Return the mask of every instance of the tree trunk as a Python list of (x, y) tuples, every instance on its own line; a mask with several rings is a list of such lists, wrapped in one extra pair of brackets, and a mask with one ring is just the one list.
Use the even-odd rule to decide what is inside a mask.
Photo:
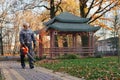
[(55, 17), (55, 9), (54, 0), (50, 0), (50, 18), (53, 19), (51, 18)]

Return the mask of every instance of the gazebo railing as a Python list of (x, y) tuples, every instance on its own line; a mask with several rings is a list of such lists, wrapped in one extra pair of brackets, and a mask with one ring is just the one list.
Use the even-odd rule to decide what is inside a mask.
[(94, 48), (87, 47), (75, 48), (61, 47), (63, 48), (58, 47), (54, 47), (52, 48), (43, 48), (43, 53), (46, 54), (51, 54), (49, 53), (54, 54), (60, 54), (69, 53), (67, 54), (71, 53), (84, 55), (91, 54), (95, 53), (94, 52)]

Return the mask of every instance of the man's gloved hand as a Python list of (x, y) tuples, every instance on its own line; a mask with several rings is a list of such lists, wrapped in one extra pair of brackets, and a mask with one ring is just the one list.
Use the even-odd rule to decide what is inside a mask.
[(23, 41), (21, 44), (22, 47), (25, 47), (26, 46)]
[(25, 44), (21, 44), (21, 47), (25, 47), (26, 45)]

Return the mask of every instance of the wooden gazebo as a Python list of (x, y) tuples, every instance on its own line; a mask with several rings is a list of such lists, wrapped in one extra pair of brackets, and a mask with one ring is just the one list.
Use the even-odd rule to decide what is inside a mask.
[[(83, 55), (92, 55), (94, 52), (94, 38), (93, 36), (96, 31), (100, 29), (100, 27), (90, 26), (92, 25), (87, 24), (87, 23), (89, 20), (89, 18), (81, 18), (72, 14), (67, 12), (65, 12), (61, 13), (61, 14), (57, 16), (45, 23), (44, 24), (46, 27), (46, 31), (49, 32), (50, 40), (50, 48), (44, 48), (40, 46), (41, 48), (40, 55), (42, 55), (44, 53), (49, 53), (51, 58), (55, 55), (61, 54), (64, 53), (75, 53)], [(56, 36), (68, 36), (66, 35), (70, 35), (72, 39), (70, 40), (71, 42), (71, 46), (61, 46), (63, 47), (56, 46)], [(79, 47), (77, 45), (77, 38), (78, 34), (80, 36), (85, 36), (89, 37), (87, 38), (88, 40), (87, 45), (86, 45)]]

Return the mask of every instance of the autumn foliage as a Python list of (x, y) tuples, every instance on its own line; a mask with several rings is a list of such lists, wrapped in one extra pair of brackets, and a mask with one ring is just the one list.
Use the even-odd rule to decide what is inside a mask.
[[(3, 35), (3, 43), (7, 43), (8, 44), (4, 44), (5, 50), (9, 52), (11, 52), (9, 49), (16, 51), (20, 50), (18, 49), (20, 48), (16, 45), (19, 45), (19, 38), (18, 34), (22, 26), (22, 23), (26, 21), (27, 22), (30, 24), (30, 28), (33, 30), (40, 30), (44, 27), (42, 23), (54, 17), (62, 12), (63, 12), (67, 11), (74, 14), (75, 15), (86, 18), (90, 18), (89, 22), (87, 23), (90, 24), (100, 26), (109, 30), (112, 30), (109, 25), (108, 25), (103, 22), (107, 21), (111, 22), (111, 18), (109, 17), (104, 16), (104, 15), (115, 11), (115, 10), (119, 10), (120, 4), (120, 0), (33, 0), (29, 2), (28, 0), (26, 3), (26, 0), (3, 0), (1, 1), (0, 2), (1, 9), (0, 18), (0, 27), (4, 27), (2, 35)], [(47, 35), (47, 33), (43, 31), (40, 33), (40, 37), (41, 35), (43, 39), (44, 38), (43, 36)], [(46, 38), (46, 40), (42, 39), (46, 42), (43, 42), (45, 45), (49, 39), (50, 38)], [(13, 41), (13, 35), (15, 39)], [(14, 43), (15, 43), (15, 45), (11, 44)], [(39, 42), (42, 40), (38, 40)], [(37, 39), (39, 39), (38, 37)]]

